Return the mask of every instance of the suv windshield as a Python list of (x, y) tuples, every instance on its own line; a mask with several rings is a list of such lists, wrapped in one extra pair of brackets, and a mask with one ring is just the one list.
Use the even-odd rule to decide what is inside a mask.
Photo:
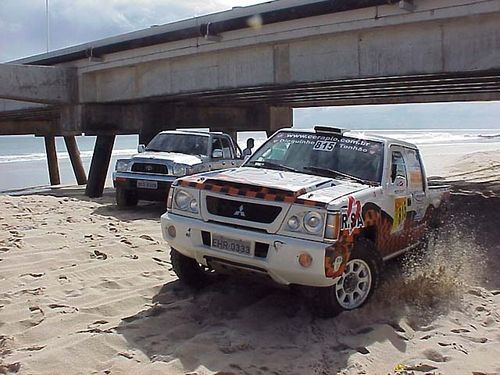
[(279, 132), (265, 143), (244, 165), (248, 166), (293, 171), (330, 177), (356, 180), (360, 182), (380, 184), (383, 166), (383, 143), (339, 135), (299, 132)]
[(164, 133), (160, 133), (153, 138), (146, 148), (146, 151), (152, 151), (173, 152), (194, 155), (208, 155), (208, 137), (203, 135), (184, 134)]

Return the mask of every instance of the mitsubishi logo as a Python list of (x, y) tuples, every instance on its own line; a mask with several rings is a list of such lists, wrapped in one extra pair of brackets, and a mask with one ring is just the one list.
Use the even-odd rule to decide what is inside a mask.
[(244, 207), (242, 204), (233, 214), (233, 216), (238, 216), (245, 217)]

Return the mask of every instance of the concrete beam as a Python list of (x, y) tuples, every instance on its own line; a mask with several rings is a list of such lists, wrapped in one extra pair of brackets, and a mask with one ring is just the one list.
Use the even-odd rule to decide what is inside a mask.
[(6, 121), (0, 121), (0, 136), (5, 135), (25, 135), (32, 134), (39, 135), (52, 134), (53, 123), (49, 121), (29, 120), (19, 121), (10, 120)]
[(89, 104), (81, 106), (81, 131), (88, 135), (111, 134), (140, 134), (140, 143), (146, 143), (161, 130), (183, 128), (208, 128), (223, 131), (227, 129), (242, 131), (275, 130), (281, 127), (290, 126), (292, 122), (291, 108), (275, 108), (264, 105), (231, 107), (217, 106), (205, 106), (193, 103), (177, 104), (156, 102), (158, 103), (132, 104)]
[(97, 103), (154, 99), (166, 101), (184, 95), (195, 93), (260, 86), (283, 86), (298, 83), (312, 83), (346, 79), (358, 79), (433, 74), (447, 74), (499, 70), (500, 66), (500, 50), (498, 42), (500, 38), (500, 12), (465, 17), (452, 18), (437, 21), (430, 17), (425, 21), (415, 22), (411, 19), (413, 13), (407, 13), (409, 23), (387, 24), (369, 28), (289, 40), (274, 44), (257, 44), (251, 47), (239, 48), (140, 63), (133, 66), (123, 66), (110, 69), (85, 73), (83, 67), (80, 76), (80, 92), (82, 103)]
[(78, 101), (77, 79), (76, 70), (57, 67), (38, 66), (30, 65), (0, 64), (0, 98), (14, 100), (47, 104), (66, 104), (73, 103)]

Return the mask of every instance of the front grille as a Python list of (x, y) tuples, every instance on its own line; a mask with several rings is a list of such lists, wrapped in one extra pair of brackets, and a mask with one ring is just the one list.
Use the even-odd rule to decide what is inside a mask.
[(213, 215), (247, 221), (269, 224), (273, 222), (281, 212), (282, 208), (278, 206), (274, 206), (254, 203), (243, 202), (215, 197), (211, 196), (207, 196), (206, 201), (208, 212)]
[(168, 174), (168, 171), (167, 166), (161, 164), (147, 163), (134, 163), (132, 166), (132, 171), (137, 172), (147, 173), (158, 174)]

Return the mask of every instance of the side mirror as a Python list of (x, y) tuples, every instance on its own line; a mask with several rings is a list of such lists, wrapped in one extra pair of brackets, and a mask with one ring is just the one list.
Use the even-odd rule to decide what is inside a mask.
[(214, 149), (212, 153), (212, 157), (216, 159), (218, 158), (222, 158), (223, 156), (223, 151), (220, 149)]
[(139, 144), (138, 147), (138, 153), (142, 153), (145, 152), (146, 148), (144, 144)]
[(407, 181), (405, 177), (401, 176), (396, 176), (394, 181), (389, 187), (389, 194), (393, 195), (397, 195), (405, 193), (407, 185)]

